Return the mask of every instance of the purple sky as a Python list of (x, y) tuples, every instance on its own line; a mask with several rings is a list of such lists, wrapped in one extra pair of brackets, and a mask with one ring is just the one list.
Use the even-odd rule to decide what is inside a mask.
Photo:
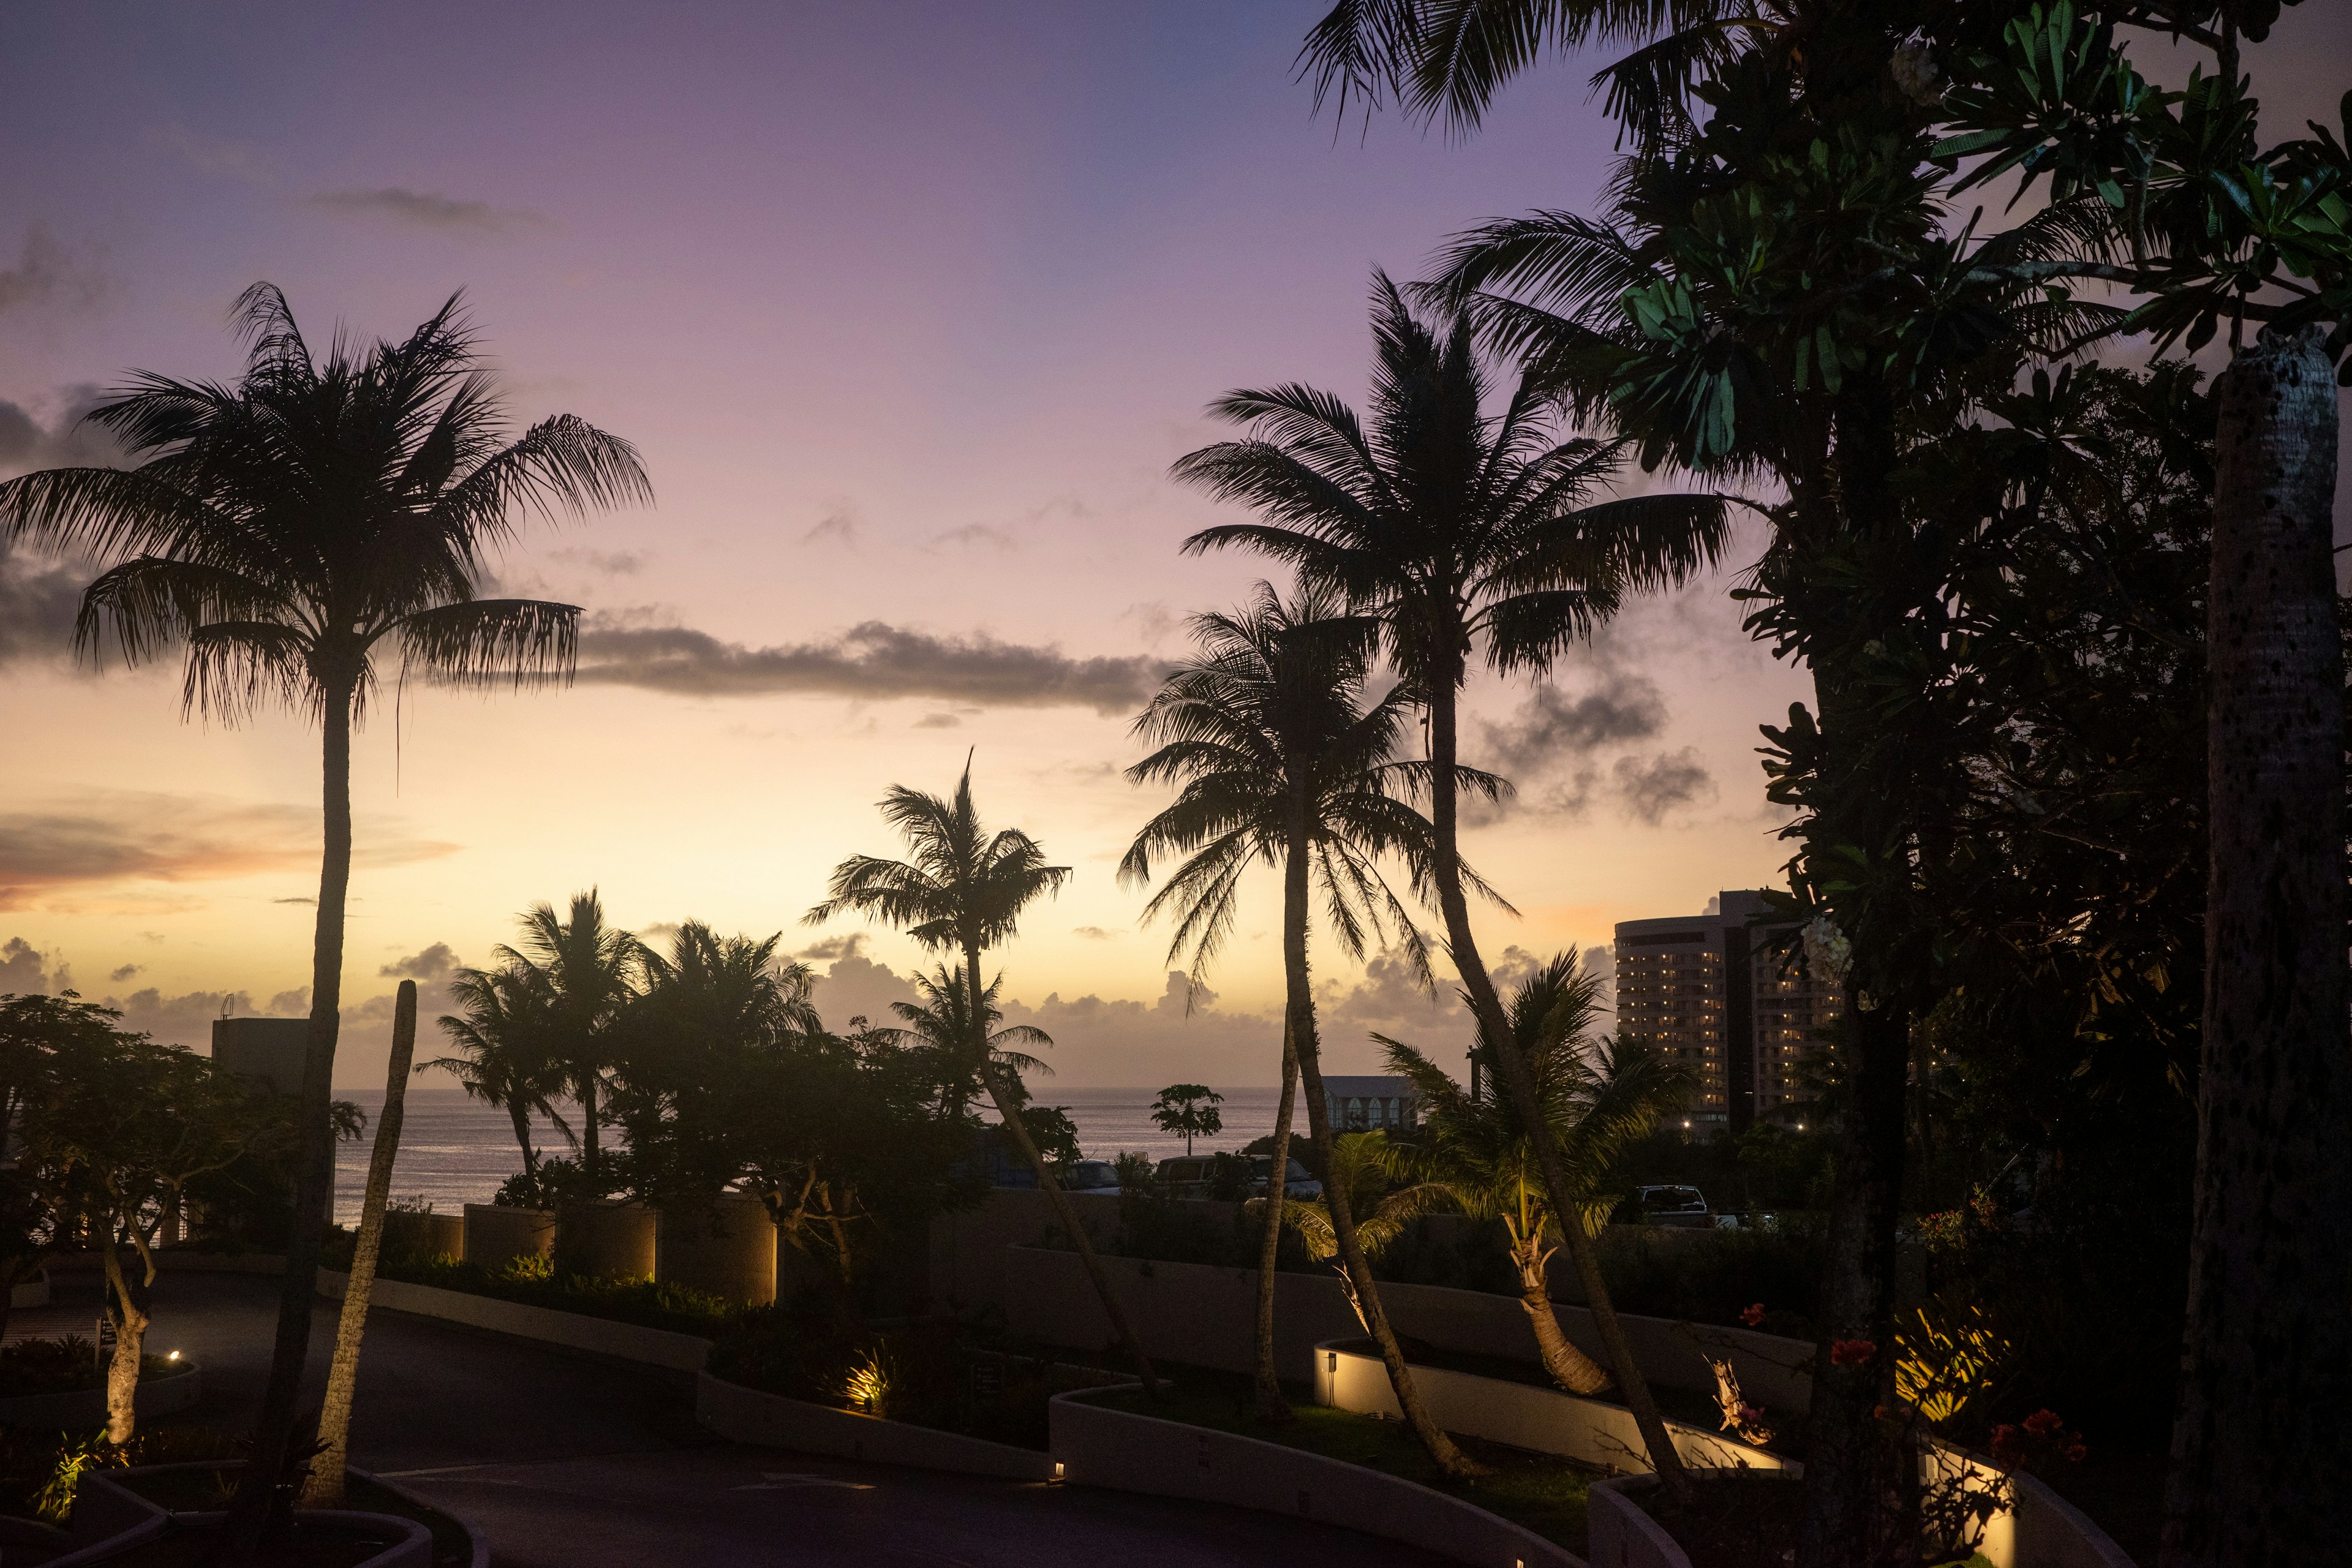
[[(63, 459), (66, 416), (131, 366), (225, 378), (238, 363), (222, 312), (257, 278), (280, 283), (312, 331), (402, 332), (464, 286), (521, 419), (573, 411), (642, 447), (659, 506), (526, 539), (500, 580), (595, 610), (589, 681), (559, 697), (409, 700), (396, 772), (389, 722), (370, 728), (357, 759), (362, 841), (345, 992), (360, 1007), (338, 1077), (374, 1082), (392, 975), (485, 960), (522, 905), (598, 882), (616, 920), (645, 931), (688, 917), (814, 944), (797, 921), (844, 854), (889, 848), (871, 803), (893, 781), (944, 790), (971, 746), (984, 807), (1036, 833), (1079, 877), (1003, 957), (1017, 1015), (1055, 1031), (1065, 1082), (1266, 1081), (1276, 1058), (1270, 886), (1191, 1020), (1111, 864), (1155, 802), (1119, 780), (1140, 661), (1181, 648), (1182, 616), (1234, 599), (1261, 570), (1252, 560), (1180, 561), (1175, 542), (1221, 513), (1165, 479), (1170, 460), (1216, 435), (1199, 410), (1228, 386), (1300, 378), (1361, 398), (1370, 268), (1412, 277), (1446, 232), (1531, 205), (1590, 205), (1612, 144), (1572, 64), (1507, 93), (1485, 133), (1458, 145), (1387, 120), (1338, 133), (1289, 76), (1297, 39), (1320, 5), (1187, 3), (1158, 5), (9, 6), (0, 26), (0, 473)], [(65, 581), (19, 561), (0, 587), (6, 790), (0, 802), (1, 990), (71, 982), (193, 1043), (229, 994), (244, 1010), (301, 1005), (315, 870), (315, 740), (289, 718), (231, 732), (178, 724), (172, 673), (93, 679), (64, 668), (37, 635)], [(1637, 610), (1559, 686), (1621, 718), (1595, 748), (1523, 688), (1475, 691), (1471, 752), (1512, 759), (1529, 803), (1470, 842), (1526, 918), (1490, 922), (1493, 950), (1605, 942), (1614, 920), (1696, 910), (1718, 888), (1756, 885), (1781, 860), (1752, 753), (1756, 731), (1805, 688), (1743, 642), (1719, 583)], [(1336, 1069), (1368, 1068), (1365, 1026), (1443, 1040), (1459, 1023), (1325, 952)], [(856, 954), (820, 956), (827, 1016), (880, 1012), (919, 955), (883, 932)], [(2313, 5), (2272, 50), (2295, 95), (2324, 103), (2345, 79), (2344, 16)]]

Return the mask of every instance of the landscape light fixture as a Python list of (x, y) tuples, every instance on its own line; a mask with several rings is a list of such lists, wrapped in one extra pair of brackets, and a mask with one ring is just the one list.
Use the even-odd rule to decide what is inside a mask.
[(177, 1361), (181, 1356), (181, 1352), (175, 1349), (169, 1352), (166, 1356), (166, 1361)]

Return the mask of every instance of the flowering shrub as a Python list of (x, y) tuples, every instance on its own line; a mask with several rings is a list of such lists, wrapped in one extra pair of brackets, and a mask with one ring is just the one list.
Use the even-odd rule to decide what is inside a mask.
[(1991, 1435), (1992, 1458), (2004, 1471), (2035, 1471), (2051, 1467), (2057, 1460), (2078, 1464), (2087, 1458), (2087, 1447), (2079, 1433), (2068, 1430), (2057, 1414), (2044, 1407), (2025, 1417), (2021, 1423), (1996, 1425)]
[(1766, 1310), (1762, 1302), (1757, 1302), (1742, 1310), (1738, 1315), (1743, 1323), (1752, 1328), (1759, 1324), (1766, 1315)]
[(1837, 1366), (1860, 1366), (1868, 1364), (1876, 1355), (1878, 1348), (1874, 1341), (1863, 1337), (1833, 1340), (1831, 1349), (1832, 1364)]

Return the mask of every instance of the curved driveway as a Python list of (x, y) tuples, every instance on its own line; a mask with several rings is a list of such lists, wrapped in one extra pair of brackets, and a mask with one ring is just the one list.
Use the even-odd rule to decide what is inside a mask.
[[(683, 1373), (593, 1361), (531, 1344), (380, 1310), (371, 1315), (353, 1422), (352, 1458), (475, 1522), (489, 1535), (499, 1568), (637, 1568), (656, 1564), (959, 1565), (964, 1568), (1233, 1568), (1285, 1562), (1347, 1561), (1350, 1568), (1423, 1568), (1444, 1561), (1412, 1548), (1346, 1531), (1244, 1510), (1078, 1488), (1027, 1485), (826, 1459), (720, 1442), (693, 1422), (691, 1379)], [(200, 1359), (205, 1381), (205, 1401), (190, 1418), (228, 1425), (250, 1414), (262, 1381), (278, 1281), (259, 1277), (177, 1273), (160, 1280), (152, 1350), (183, 1349)], [(88, 1331), (95, 1306), (94, 1276), (65, 1276), (58, 1305), (13, 1314), (10, 1335)], [(324, 1302), (313, 1321), (313, 1387), (321, 1384), (335, 1309)]]

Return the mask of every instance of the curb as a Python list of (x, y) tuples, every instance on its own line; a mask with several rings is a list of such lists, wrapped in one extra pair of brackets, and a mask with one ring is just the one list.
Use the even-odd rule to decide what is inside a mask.
[(698, 1374), (696, 1415), (702, 1426), (731, 1441), (851, 1459), (1032, 1482), (1053, 1481), (1061, 1468), (1050, 1454), (765, 1393), (718, 1378), (706, 1371)]

